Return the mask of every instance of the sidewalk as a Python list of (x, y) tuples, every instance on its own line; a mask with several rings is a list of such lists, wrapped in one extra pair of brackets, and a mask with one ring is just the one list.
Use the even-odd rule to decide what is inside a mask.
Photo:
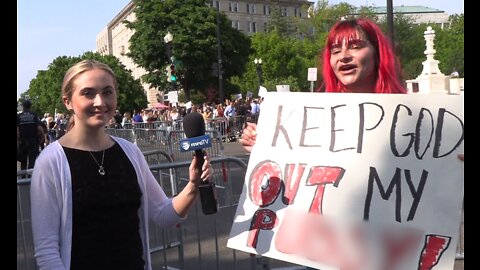
[(223, 154), (226, 156), (245, 157), (250, 155), (250, 153), (244, 149), (240, 143), (241, 142), (236, 141), (234, 142), (230, 142), (222, 143), (222, 144), (224, 147)]

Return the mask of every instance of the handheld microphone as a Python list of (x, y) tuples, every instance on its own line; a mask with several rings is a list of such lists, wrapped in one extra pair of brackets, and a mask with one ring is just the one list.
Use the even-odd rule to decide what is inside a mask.
[[(194, 150), (197, 158), (197, 172), (201, 174), (204, 161), (204, 152), (202, 149), (207, 147), (211, 147), (211, 139), (209, 135), (205, 135), (205, 124), (203, 116), (199, 113), (195, 112), (191, 112), (183, 118), (183, 127), (187, 139), (181, 140), (180, 143), (180, 151), (184, 152)], [(215, 190), (215, 184), (205, 179), (199, 186), (201, 204), (203, 213), (206, 215), (217, 213), (218, 209), (218, 203)]]

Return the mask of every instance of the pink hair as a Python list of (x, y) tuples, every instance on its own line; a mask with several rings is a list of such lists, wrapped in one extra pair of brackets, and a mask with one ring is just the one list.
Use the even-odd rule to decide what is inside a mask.
[(345, 88), (336, 77), (330, 64), (332, 45), (338, 44), (345, 39), (350, 40), (362, 35), (370, 42), (375, 49), (375, 65), (378, 71), (376, 75), (376, 81), (374, 93), (406, 93), (406, 90), (402, 84), (398, 75), (399, 74), (400, 66), (393, 51), (390, 41), (385, 36), (381, 30), (376, 24), (369, 20), (363, 19), (346, 20), (337, 22), (332, 28), (329, 33), (323, 55), (323, 71), (325, 92), (345, 92)]

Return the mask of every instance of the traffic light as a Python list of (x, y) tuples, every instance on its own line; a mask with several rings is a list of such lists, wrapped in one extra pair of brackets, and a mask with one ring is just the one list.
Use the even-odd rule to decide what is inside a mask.
[(175, 65), (172, 63), (170, 66), (170, 81), (172, 82), (176, 82), (177, 80), (177, 74), (175, 69)]

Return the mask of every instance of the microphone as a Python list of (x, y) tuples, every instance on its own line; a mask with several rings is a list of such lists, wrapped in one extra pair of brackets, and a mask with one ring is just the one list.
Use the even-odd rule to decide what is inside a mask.
[[(180, 143), (180, 152), (190, 151), (194, 151), (197, 158), (197, 172), (201, 174), (204, 161), (204, 153), (203, 148), (212, 147), (210, 135), (205, 135), (205, 124), (203, 116), (197, 112), (192, 112), (183, 117), (183, 128), (187, 139), (181, 140)], [(215, 184), (205, 179), (199, 186), (201, 204), (203, 213), (206, 215), (213, 214), (218, 212), (218, 203), (215, 190)]]

